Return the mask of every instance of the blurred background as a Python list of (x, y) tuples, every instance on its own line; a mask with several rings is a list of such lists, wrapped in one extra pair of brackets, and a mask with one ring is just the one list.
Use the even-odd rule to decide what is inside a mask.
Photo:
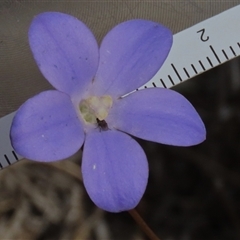
[[(139, 140), (148, 157), (150, 169), (150, 177), (146, 192), (137, 209), (149, 225), (162, 240), (240, 240), (240, 91), (240, 60), (236, 58), (173, 88), (184, 95), (195, 107), (205, 123), (207, 131), (207, 140), (200, 145), (188, 148), (172, 147)], [(80, 177), (81, 151), (69, 159), (52, 164), (43, 164), (24, 160), (0, 171), (0, 239), (72, 240), (85, 239), (130, 239), (147, 239), (128, 213), (112, 214), (97, 209), (86, 194)], [(160, 22), (169, 27), (175, 33), (180, 31), (240, 3), (239, 1), (149, 1), (49, 1), (0, 0), (0, 118), (14, 111), (26, 100), (43, 90), (52, 88), (39, 72), (28, 47), (27, 32), (32, 18), (37, 14), (44, 11), (59, 11), (71, 14), (79, 18), (91, 28), (99, 43), (107, 32), (115, 25), (127, 19), (142, 18)]]

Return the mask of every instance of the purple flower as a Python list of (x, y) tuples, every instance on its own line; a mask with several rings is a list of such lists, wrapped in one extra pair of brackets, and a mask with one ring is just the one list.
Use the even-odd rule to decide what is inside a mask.
[(99, 49), (96, 40), (91, 32), (82, 22), (71, 16), (61, 13), (49, 12), (38, 15), (32, 22), (29, 32), (29, 41), (32, 52), (40, 71), (57, 90), (44, 91), (25, 102), (18, 110), (13, 121), (10, 134), (13, 146), (17, 153), (29, 159), (47, 162), (59, 160), (69, 157), (79, 150), (84, 142), (82, 165), (83, 182), (90, 197), (97, 206), (107, 211), (116, 212), (132, 209), (138, 204), (146, 188), (148, 177), (148, 163), (144, 152), (136, 141), (127, 134), (151, 141), (178, 146), (191, 146), (204, 141), (206, 133), (204, 125), (194, 108), (183, 96), (171, 90), (158, 88), (141, 90), (122, 97), (148, 82), (160, 68), (169, 53), (172, 43), (172, 34), (167, 28), (157, 23), (145, 20), (132, 20), (119, 24), (106, 35)]

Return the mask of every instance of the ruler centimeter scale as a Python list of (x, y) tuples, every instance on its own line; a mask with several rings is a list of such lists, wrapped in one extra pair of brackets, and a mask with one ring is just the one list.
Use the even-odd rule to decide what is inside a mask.
[[(195, 76), (221, 64), (234, 58), (240, 55), (240, 27), (238, 23), (240, 22), (240, 5), (239, 5), (201, 22), (174, 35), (173, 38), (173, 45), (168, 57), (161, 68), (151, 80), (140, 88), (138, 89), (153, 87), (157, 87), (170, 88)], [(13, 112), (0, 119), (0, 170), (23, 158), (15, 153), (11, 145), (9, 134), (12, 120), (14, 116), (15, 112)]]

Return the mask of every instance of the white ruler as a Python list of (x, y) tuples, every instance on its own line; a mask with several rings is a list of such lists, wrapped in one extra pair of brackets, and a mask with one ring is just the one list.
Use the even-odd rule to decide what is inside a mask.
[[(199, 74), (219, 65), (240, 55), (240, 29), (239, 25), (240, 21), (240, 5), (235, 7), (195, 25), (174, 35), (173, 46), (169, 55), (163, 66), (149, 82), (141, 88), (152, 87), (161, 87), (168, 88), (187, 80)], [(14, 115), (14, 112), (0, 119), (0, 169), (8, 166), (23, 158), (15, 153), (11, 146), (9, 135), (12, 119)]]

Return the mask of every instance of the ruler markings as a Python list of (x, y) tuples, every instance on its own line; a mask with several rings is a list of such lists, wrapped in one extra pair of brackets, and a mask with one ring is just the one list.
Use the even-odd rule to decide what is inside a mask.
[(235, 47), (236, 50), (239, 54), (236, 55), (240, 55), (240, 51), (239, 46), (237, 41)]
[[(5, 168), (5, 165), (9, 165), (13, 164), (19, 160), (17, 154), (13, 151), (9, 152), (5, 152), (2, 156), (2, 158), (5, 160), (3, 161), (2, 162)], [(0, 158), (0, 163), (1, 161), (1, 156)]]
[(228, 48), (225, 49), (225, 51), (227, 54), (229, 58), (229, 60), (233, 58), (234, 56), (235, 58), (235, 56), (232, 51), (229, 45)]
[(173, 80), (169, 74), (168, 77), (173, 86), (175, 85), (174, 81)]
[(19, 160), (15, 152), (16, 151), (12, 151), (12, 153), (16, 161), (17, 160), (18, 161)]
[(206, 57), (206, 58), (208, 61), (211, 67), (215, 67), (214, 66), (211, 61), (209, 57)]
[(229, 60), (229, 59), (225, 51), (224, 50), (223, 48), (222, 51), (226, 59)]
[(198, 61), (200, 65), (204, 71), (206, 70), (202, 62), (201, 61), (200, 59), (199, 61)]
[[(171, 65), (173, 69), (180, 81), (182, 81), (182, 79), (176, 68), (173, 63)], [(174, 82), (173, 85), (175, 85)]]
[(238, 43), (234, 43), (234, 47), (233, 48), (236, 54), (235, 58), (236, 57), (240, 55), (240, 50), (237, 44)]
[(199, 74), (198, 73), (194, 65), (192, 63), (191, 65), (192, 69), (194, 70), (195, 74)]
[(165, 89), (166, 88), (167, 88), (163, 80), (161, 78), (160, 81)]
[(228, 47), (230, 48), (234, 56), (237, 56), (235, 52), (236, 51), (234, 51), (232, 46)]
[(187, 77), (190, 78), (190, 76), (186, 69), (187, 68), (183, 68), (184, 72), (185, 72)]
[(221, 63), (221, 62), (213, 47), (211, 46), (213, 45), (210, 45), (210, 49), (211, 49), (219, 64)]
[(11, 165), (11, 161), (10, 163), (9, 159), (5, 153), (4, 155), (6, 162), (7, 160), (8, 165)]
[[(173, 83), (169, 79), (168, 75), (170, 75), (175, 85), (190, 78), (219, 65), (235, 57), (232, 51), (228, 46), (232, 46), (238, 45), (238, 49), (240, 48), (240, 44), (238, 40), (240, 37), (240, 32), (237, 27), (235, 28), (227, 28), (229, 27), (219, 29), (219, 23), (226, 27), (228, 22), (229, 23), (240, 21), (240, 5), (228, 10), (214, 17), (197, 24), (192, 27), (174, 35), (173, 47), (163, 66), (151, 81), (155, 81), (158, 82), (160, 78), (164, 82), (166, 87), (169, 88), (173, 86)], [(237, 57), (240, 53), (234, 47), (232, 48)], [(229, 52), (225, 50), (228, 48)]]
[[(168, 57), (161, 68), (150, 81), (139, 89), (154, 87), (159, 87), (170, 88), (175, 85), (187, 80), (197, 75), (236, 57), (240, 55), (240, 31), (237, 24), (240, 20), (240, 5), (235, 7), (197, 24), (174, 35), (173, 38), (173, 45)], [(15, 113), (12, 113), (0, 119), (0, 168), (4, 168), (23, 158), (14, 152), (11, 146), (9, 135), (12, 120)], [(219, 28), (219, 26), (224, 26), (226, 27)], [(231, 28), (227, 27), (231, 24)]]
[(156, 81), (152, 83), (154, 83), (153, 87), (154, 85), (159, 88), (163, 88), (163, 86), (161, 82), (162, 81)]

